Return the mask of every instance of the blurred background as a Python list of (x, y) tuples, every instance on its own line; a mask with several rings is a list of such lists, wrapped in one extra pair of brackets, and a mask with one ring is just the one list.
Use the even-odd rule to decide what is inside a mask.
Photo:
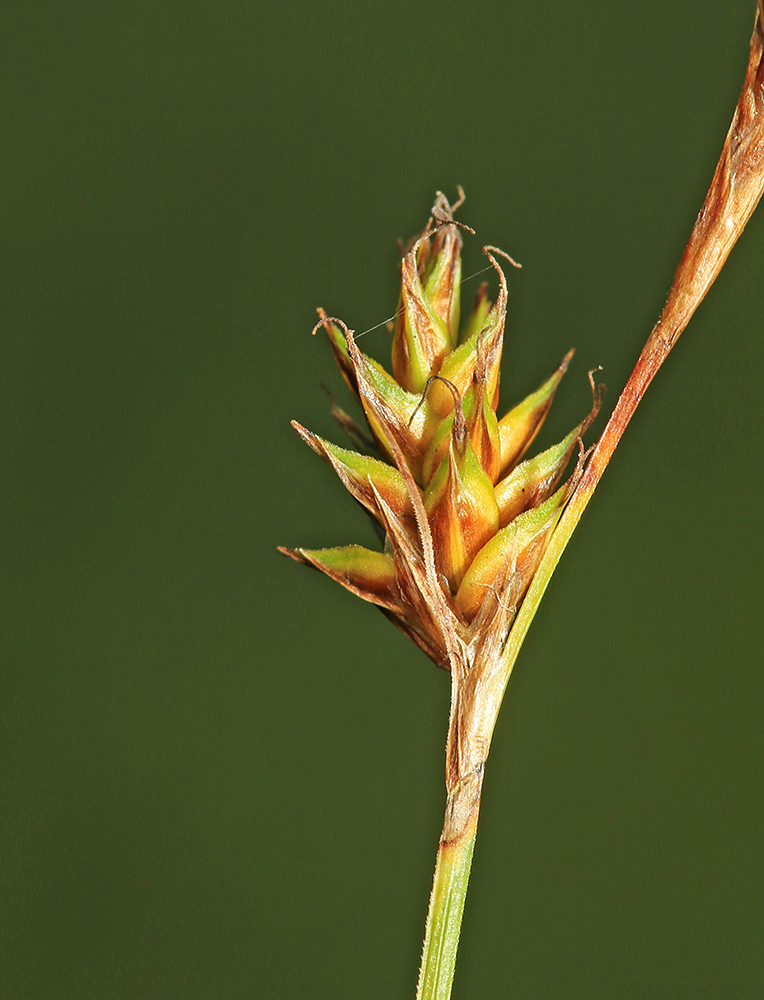
[[(501, 410), (533, 390), (572, 345), (578, 350), (538, 444), (554, 443), (590, 408), (587, 369), (602, 364), (608, 413), (659, 310), (714, 168), (743, 79), (755, 6), (751, 0), (573, 4), (391, 2), (362, 10), (348, 2), (66, 4), (56, 0), (7, 9), (3, 17), (2, 346), (0, 370), (1, 612), (0, 995), (14, 1000), (413, 997), (441, 815), (449, 681), (376, 612), (323, 578), (276, 556), (276, 545), (372, 544), (370, 528), (333, 475), (290, 431), (290, 417), (337, 441), (321, 382), (351, 406), (323, 337), (309, 337), (318, 305), (365, 331), (396, 309), (397, 245), (424, 226), (436, 190), (468, 193), (458, 217), (478, 231), (465, 245), (465, 275), (483, 268), (482, 244), (498, 244), (524, 264), (512, 273)], [(717, 283), (646, 397), (557, 572), (517, 664), (492, 749), (454, 994), (461, 998), (750, 997), (764, 995), (762, 825), (762, 375), (764, 210), (758, 210)], [(384, 327), (365, 337), (365, 350), (387, 363), (390, 339)]]

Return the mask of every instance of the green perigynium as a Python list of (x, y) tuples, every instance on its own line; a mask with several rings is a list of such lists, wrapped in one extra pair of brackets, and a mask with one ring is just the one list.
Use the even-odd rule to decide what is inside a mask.
[(318, 569), (378, 607), (440, 666), (468, 671), (499, 654), (515, 614), (581, 469), (581, 461), (567, 481), (562, 481), (581, 436), (598, 407), (559, 444), (523, 461), (547, 414), (572, 352), (537, 390), (499, 419), (496, 414), (508, 291), (496, 248), (484, 249), (499, 278), (497, 301), (490, 304), (484, 284), (460, 329), (461, 256), (462, 236), (446, 198), (439, 192), (428, 227), (401, 261), (401, 293), (392, 336), (392, 374), (360, 351), (351, 330), (322, 315), (322, 323), (343, 376), (361, 406), (369, 429), (371, 446), (365, 453), (336, 446), (294, 423), (297, 433), (333, 468), (348, 490), (385, 532), (384, 550), (376, 552), (356, 545), (327, 549), (281, 549), (287, 554)]

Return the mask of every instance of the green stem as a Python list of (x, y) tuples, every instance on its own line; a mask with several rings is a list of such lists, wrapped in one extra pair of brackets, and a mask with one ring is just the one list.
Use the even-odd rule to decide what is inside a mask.
[(438, 849), (433, 885), (426, 926), (422, 960), (417, 991), (417, 1000), (450, 1000), (457, 951), (477, 829), (477, 812), (475, 812), (468, 827), (457, 840), (446, 842), (441, 840)]
[(483, 768), (502, 697), (525, 636), (559, 560), (644, 393), (717, 276), (764, 191), (764, 0), (758, 0), (758, 14), (751, 44), (750, 57), (743, 89), (708, 193), (678, 267), (666, 305), (639, 358), (556, 529), (519, 610), (500, 659), (487, 674), (474, 668), (464, 676), (452, 675), (452, 707), (447, 755), (447, 781), (449, 795), (444, 832), (439, 846), (416, 1000), (450, 1000), (463, 912), (475, 840)]

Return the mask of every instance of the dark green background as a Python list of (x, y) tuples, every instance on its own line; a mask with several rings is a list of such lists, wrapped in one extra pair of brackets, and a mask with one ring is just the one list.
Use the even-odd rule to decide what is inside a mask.
[[(556, 441), (589, 409), (586, 369), (603, 364), (609, 410), (660, 307), (719, 153), (745, 69), (753, 1), (386, 3), (362, 13), (354, 3), (219, 4), (31, 4), (3, 13), (2, 338), (0, 369), (2, 854), (0, 995), (11, 1000), (337, 997), (412, 998), (441, 813), (448, 681), (375, 612), (323, 579), (277, 557), (275, 545), (372, 543), (371, 530), (328, 469), (293, 436), (290, 416), (335, 439), (321, 380), (346, 399), (323, 339), (308, 336), (319, 304), (364, 330), (395, 309), (396, 242), (423, 226), (436, 188), (469, 195), (460, 216), (479, 232), (466, 246), (466, 274), (483, 266), (481, 243), (499, 244), (525, 265), (512, 275), (502, 406), (532, 390), (572, 344), (579, 349), (539, 443)], [(762, 828), (762, 375), (764, 214), (761, 209), (638, 413), (554, 580), (519, 661), (492, 750), (454, 998), (742, 998), (764, 996)], [(389, 349), (385, 329), (366, 337), (365, 347), (384, 361)]]

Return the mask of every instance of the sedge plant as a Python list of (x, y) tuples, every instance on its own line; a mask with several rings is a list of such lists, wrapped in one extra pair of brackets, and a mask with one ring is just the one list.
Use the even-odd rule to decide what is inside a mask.
[(332, 410), (354, 445), (352, 451), (326, 441), (294, 421), (299, 436), (331, 466), (353, 498), (367, 510), (383, 542), (377, 551), (354, 545), (325, 549), (281, 549), (287, 556), (318, 569), (376, 607), (440, 667), (451, 673), (451, 699), (446, 750), (446, 810), (438, 848), (417, 991), (417, 1000), (449, 1000), (477, 826), (484, 771), (500, 706), (521, 645), (560, 557), (645, 390), (717, 276), (764, 190), (764, 0), (759, 0), (745, 82), (709, 191), (682, 257), (665, 306), (597, 443), (587, 451), (582, 438), (600, 408), (601, 394), (590, 372), (593, 401), (589, 412), (557, 445), (527, 457), (570, 361), (571, 351), (532, 394), (500, 416), (496, 412), (507, 301), (507, 285), (502, 262), (515, 263), (495, 246), (483, 249), (498, 278), (498, 293), (492, 303), (483, 284), (463, 322), (460, 307), (462, 224), (453, 217), (464, 196), (454, 206), (439, 192), (428, 224), (402, 258), (400, 303), (392, 323), (391, 373), (361, 352), (351, 329), (321, 312), (316, 329), (323, 328), (344, 379), (360, 405), (368, 428), (362, 431), (343, 410)]

